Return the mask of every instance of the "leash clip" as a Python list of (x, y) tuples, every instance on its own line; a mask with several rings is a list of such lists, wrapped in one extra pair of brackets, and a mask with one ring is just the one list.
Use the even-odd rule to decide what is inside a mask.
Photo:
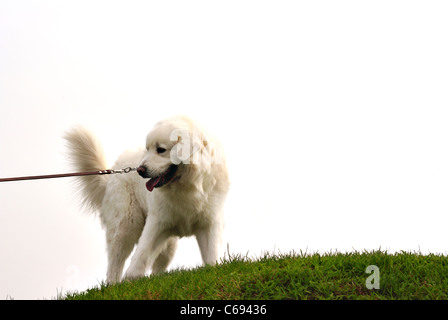
[(128, 173), (132, 171), (136, 171), (137, 168), (126, 167), (128, 168), (113, 170), (111, 170), (111, 173), (115, 174), (118, 173), (122, 174), (123, 173)]

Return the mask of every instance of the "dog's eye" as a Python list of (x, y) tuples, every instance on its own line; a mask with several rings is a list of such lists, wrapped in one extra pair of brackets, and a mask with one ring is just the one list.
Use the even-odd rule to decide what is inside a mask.
[(156, 151), (157, 151), (158, 154), (162, 154), (167, 151), (166, 150), (166, 149), (162, 147), (157, 147)]

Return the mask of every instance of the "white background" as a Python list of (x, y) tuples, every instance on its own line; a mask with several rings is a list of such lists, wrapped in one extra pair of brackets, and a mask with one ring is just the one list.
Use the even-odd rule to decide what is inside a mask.
[[(186, 114), (204, 124), (220, 138), (227, 152), (232, 185), (226, 205), (227, 222), (225, 240), (231, 252), (258, 256), (265, 251), (299, 251), (316, 252), (386, 249), (390, 252), (413, 250), (447, 254), (448, 174), (448, 7), (444, 1), (183, 1), (2, 1), (0, 5), (0, 177), (69, 172), (62, 135), (74, 124), (85, 124), (98, 134), (111, 164), (124, 149), (145, 145), (145, 135), (159, 119), (176, 114)], [(82, 213), (71, 178), (53, 180), (0, 183), (0, 299), (51, 298), (67, 290), (83, 290), (105, 280), (106, 262), (104, 234), (96, 216)], [(194, 239), (184, 239), (171, 267), (194, 267), (202, 262)]]

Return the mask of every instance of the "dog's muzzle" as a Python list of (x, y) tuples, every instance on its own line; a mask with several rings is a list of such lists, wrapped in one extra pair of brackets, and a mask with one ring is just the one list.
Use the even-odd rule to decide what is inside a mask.
[(160, 175), (156, 177), (150, 177), (148, 172), (148, 168), (147, 167), (143, 165), (138, 167), (137, 170), (138, 174), (143, 178), (150, 178), (150, 180), (146, 183), (146, 187), (148, 191), (152, 192), (154, 188), (158, 188), (163, 186), (172, 181), (177, 171), (178, 166), (173, 164), (166, 171)]

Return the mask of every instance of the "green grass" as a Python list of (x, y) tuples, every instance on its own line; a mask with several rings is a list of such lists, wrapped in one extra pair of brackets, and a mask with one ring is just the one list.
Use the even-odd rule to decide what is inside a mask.
[[(403, 252), (392, 254), (379, 250), (378, 251), (359, 253), (298, 254), (294, 253), (277, 255), (267, 254), (263, 257), (255, 260), (239, 256), (234, 256), (214, 267), (210, 266), (201, 267), (190, 270), (176, 270), (164, 274), (142, 278), (138, 280), (114, 285), (101, 285), (81, 293), (69, 293), (63, 299), (136, 299), (140, 300), (155, 299), (313, 299), (448, 299), (448, 257), (441, 255)], [(376, 265), (380, 272), (380, 289), (367, 289), (366, 280), (370, 274), (365, 273), (368, 265)]]

